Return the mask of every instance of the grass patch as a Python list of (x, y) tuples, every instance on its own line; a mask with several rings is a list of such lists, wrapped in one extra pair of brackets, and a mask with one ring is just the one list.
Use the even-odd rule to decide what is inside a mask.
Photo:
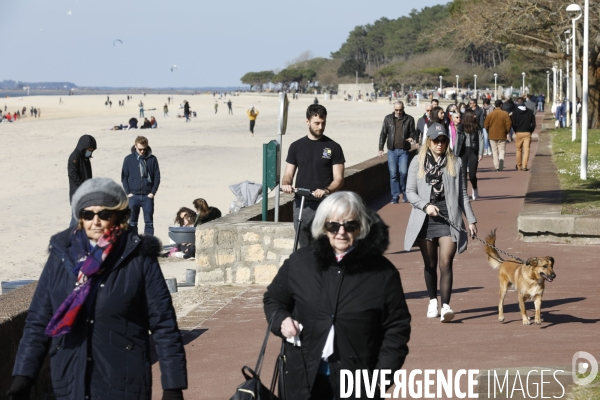
[(552, 140), (553, 157), (557, 166), (562, 194), (562, 214), (589, 215), (600, 216), (600, 130), (588, 130), (588, 159), (587, 180), (580, 180), (581, 146), (581, 130), (577, 131), (577, 141), (571, 142), (571, 129), (558, 129), (550, 132)]
[[(569, 400), (600, 400), (600, 373), (595, 378), (590, 384), (583, 386), (574, 385), (572, 391), (565, 397)], [(589, 375), (589, 374), (582, 375), (578, 374), (578, 378), (583, 378)]]

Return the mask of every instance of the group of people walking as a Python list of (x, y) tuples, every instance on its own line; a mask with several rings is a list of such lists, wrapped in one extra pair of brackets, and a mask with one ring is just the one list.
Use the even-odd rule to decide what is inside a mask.
[[(150, 332), (156, 347), (162, 375), (163, 399), (182, 399), (187, 385), (186, 358), (170, 296), (156, 258), (161, 247), (153, 235), (154, 197), (160, 185), (160, 168), (146, 137), (138, 136), (123, 163), (121, 186), (108, 179), (92, 178), (90, 159), (98, 144), (91, 135), (83, 135), (69, 160), (70, 195), (73, 220), (70, 228), (51, 239), (50, 254), (32, 302), (13, 372), (14, 380), (9, 395), (21, 399), (31, 388), (49, 348), (55, 395), (60, 399), (101, 398), (151, 398)], [(281, 189), (294, 194), (294, 222), (301, 247), (284, 262), (264, 295), (264, 313), (273, 333), (282, 338), (286, 362), (283, 376), (289, 398), (336, 399), (342, 369), (400, 369), (407, 355), (411, 317), (405, 300), (400, 273), (384, 255), (390, 243), (388, 227), (375, 212), (368, 209), (359, 195), (341, 190), (344, 185), (345, 157), (341, 146), (325, 134), (327, 111), (321, 104), (311, 104), (306, 111), (307, 135), (290, 144)], [(387, 144), (392, 203), (409, 202), (412, 206), (404, 241), (405, 251), (418, 246), (424, 261), (424, 277), (429, 299), (426, 317), (449, 323), (455, 317), (450, 305), (453, 280), (452, 264), (455, 254), (465, 252), (469, 236), (478, 233), (466, 186), (466, 165), (474, 191), (471, 198), (477, 198), (476, 171), (484, 149), (483, 125), (488, 127), (491, 141), (506, 141), (511, 125), (518, 134), (535, 129), (525, 124), (520, 99), (512, 118), (499, 105), (483, 119), (475, 101), (461, 114), (459, 108), (450, 109), (450, 117), (434, 103), (417, 123), (405, 113), (402, 101), (394, 102), (394, 112), (385, 118), (379, 141), (379, 156)], [(181, 226), (198, 223), (198, 212), (181, 208), (175, 217)], [(207, 218), (214, 213), (203, 200), (193, 206)], [(140, 208), (144, 212), (145, 228), (142, 237), (137, 231)], [(497, 125), (505, 131), (503, 139), (495, 139)], [(247, 110), (250, 121), (255, 121), (259, 111)], [(302, 202), (298, 189), (310, 192)], [(307, 225), (300, 227), (300, 213)], [(438, 302), (438, 269), (440, 298)]]

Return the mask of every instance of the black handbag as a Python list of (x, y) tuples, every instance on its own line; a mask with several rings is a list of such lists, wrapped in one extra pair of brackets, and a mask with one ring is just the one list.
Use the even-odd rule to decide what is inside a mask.
[[(247, 366), (242, 367), (241, 371), (244, 376), (246, 381), (239, 385), (235, 393), (230, 400), (285, 400), (284, 375), (285, 360), (284, 347), (284, 342), (282, 342), (281, 350), (276, 362), (273, 377), (270, 388), (265, 387), (260, 380), (260, 374), (268, 340), (270, 335), (271, 328), (274, 318), (274, 314), (269, 323), (260, 353), (254, 370)], [(278, 386), (278, 391), (279, 397), (275, 395), (275, 387)]]

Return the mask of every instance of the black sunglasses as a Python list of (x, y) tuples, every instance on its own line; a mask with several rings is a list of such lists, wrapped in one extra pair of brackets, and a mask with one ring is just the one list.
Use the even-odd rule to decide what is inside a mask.
[(106, 221), (110, 220), (113, 216), (114, 215), (114, 211), (110, 210), (103, 210), (97, 213), (94, 212), (89, 210), (82, 210), (80, 214), (81, 218), (87, 221), (89, 221), (93, 220), (96, 215), (102, 220)]
[(351, 233), (356, 231), (360, 229), (360, 225), (359, 222), (352, 220), (348, 221), (344, 222), (346, 223), (341, 224), (337, 222), (331, 221), (325, 223), (325, 228), (328, 232), (333, 233), (337, 233), (342, 226), (343, 226), (345, 231)]

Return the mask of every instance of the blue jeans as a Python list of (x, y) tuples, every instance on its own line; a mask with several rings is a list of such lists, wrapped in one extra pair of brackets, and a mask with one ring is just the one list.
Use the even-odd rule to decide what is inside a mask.
[(129, 206), (131, 210), (130, 222), (129, 223), (131, 227), (137, 230), (140, 208), (143, 210), (143, 216), (145, 225), (144, 230), (144, 235), (153, 235), (154, 233), (153, 221), (154, 207), (154, 198), (151, 198), (146, 195), (134, 195), (129, 198)]
[(543, 111), (543, 104), (542, 102), (538, 102), (537, 111)]
[(489, 134), (487, 130), (488, 129), (483, 128), (483, 135), (484, 147), (484, 151), (486, 151), (490, 150)]
[(144, 109), (140, 109), (140, 118), (144, 118)]
[(393, 150), (388, 150), (387, 156), (388, 158), (388, 164), (390, 175), (390, 182), (392, 197), (392, 201), (398, 201), (401, 193), (405, 196), (408, 167), (409, 152), (401, 149), (395, 149)]

